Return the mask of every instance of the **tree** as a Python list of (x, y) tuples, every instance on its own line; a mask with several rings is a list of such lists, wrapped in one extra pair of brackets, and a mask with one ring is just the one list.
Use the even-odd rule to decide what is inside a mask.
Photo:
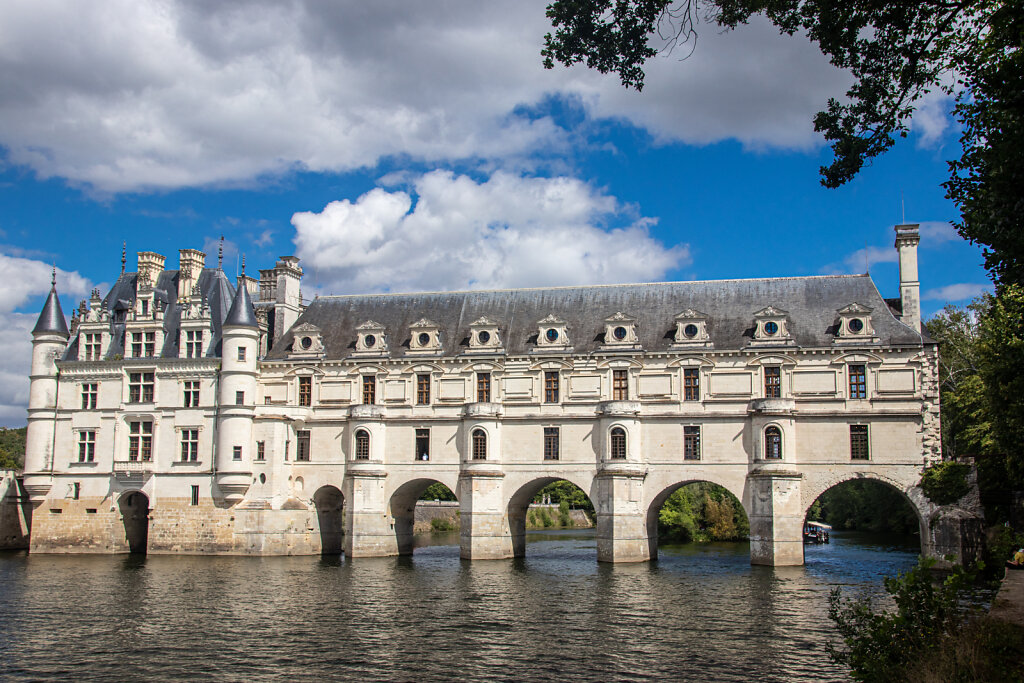
[(27, 431), (26, 427), (16, 429), (0, 428), (0, 470), (7, 469), (19, 470), (23, 467), (25, 448), (25, 436)]
[(935, 91), (958, 95), (954, 112), (964, 126), (962, 157), (950, 163), (951, 179), (944, 186), (962, 213), (957, 228), (964, 238), (986, 245), (986, 264), (1000, 281), (1024, 282), (1024, 216), (1020, 188), (1024, 186), (1024, 160), (1019, 150), (1024, 146), (1024, 74), (1022, 0), (712, 0), (555, 0), (546, 10), (555, 30), (545, 36), (544, 67), (582, 63), (603, 73), (617, 73), (624, 86), (643, 89), (645, 62), (660, 52), (651, 42), (660, 40), (664, 49), (696, 45), (697, 27), (702, 19), (731, 30), (762, 13), (784, 34), (804, 33), (835, 66), (849, 71), (855, 79), (844, 101), (832, 97), (814, 119), (814, 126), (832, 145), (834, 161), (820, 169), (823, 185), (834, 188), (852, 180), (866, 162), (893, 147), (896, 137), (906, 137), (915, 108), (923, 96)]

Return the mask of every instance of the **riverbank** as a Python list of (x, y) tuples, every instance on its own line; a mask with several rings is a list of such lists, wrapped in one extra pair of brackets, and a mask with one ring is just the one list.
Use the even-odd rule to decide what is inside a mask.
[[(414, 533), (443, 533), (460, 530), (460, 509), (458, 501), (438, 501), (419, 501), (415, 507)], [(583, 509), (568, 509), (563, 512), (557, 504), (531, 504), (527, 513), (526, 530), (586, 528), (592, 528), (595, 524)]]

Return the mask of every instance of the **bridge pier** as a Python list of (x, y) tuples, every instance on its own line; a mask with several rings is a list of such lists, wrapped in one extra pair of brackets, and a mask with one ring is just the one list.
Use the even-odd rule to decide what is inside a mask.
[(503, 490), (503, 474), (500, 470), (482, 469), (464, 469), (459, 479), (460, 523), (460, 556), (464, 559), (504, 559), (513, 557), (514, 553), (509, 521), (505, 513)]
[(596, 495), (593, 499), (597, 515), (597, 549), (599, 562), (642, 562), (651, 560), (650, 542), (648, 535), (646, 512), (642, 503), (645, 471), (633, 465), (617, 464), (614, 468), (606, 466), (596, 479)]
[(393, 521), (389, 513), (385, 482), (387, 474), (381, 468), (361, 467), (358, 469), (352, 468), (346, 478), (345, 487), (345, 503), (347, 508), (345, 518), (344, 552), (347, 557), (377, 557), (399, 555), (399, 549)]
[(750, 532), (750, 548), (751, 564), (774, 566), (795, 566), (804, 564), (803, 531), (804, 512), (801, 502), (801, 474), (797, 471), (765, 468), (750, 472), (747, 479)]

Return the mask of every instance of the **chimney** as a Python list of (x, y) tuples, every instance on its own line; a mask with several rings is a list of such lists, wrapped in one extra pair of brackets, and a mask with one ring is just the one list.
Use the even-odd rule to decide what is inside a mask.
[(164, 268), (165, 257), (159, 254), (152, 252), (138, 252), (138, 262), (137, 269), (138, 273), (137, 286), (137, 290), (150, 289), (154, 287), (158, 279)]
[(275, 316), (273, 338), (276, 341), (291, 327), (302, 311), (300, 288), (303, 272), (299, 264), (299, 259), (294, 256), (281, 256), (276, 264), (274, 269), (277, 281), (276, 286)]
[(920, 289), (920, 285), (918, 277), (918, 262), (917, 249), (920, 241), (919, 224), (903, 224), (895, 226), (896, 237), (895, 244), (899, 254), (899, 266), (900, 294), (902, 310), (901, 320), (916, 331), (921, 332)]
[(205, 265), (205, 252), (193, 249), (181, 249), (179, 253), (179, 273), (177, 295), (178, 301), (186, 301), (191, 297), (192, 291), (198, 280)]

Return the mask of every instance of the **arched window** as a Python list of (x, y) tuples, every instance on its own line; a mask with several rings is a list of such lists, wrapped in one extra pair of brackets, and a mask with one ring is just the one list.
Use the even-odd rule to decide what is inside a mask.
[(361, 429), (356, 431), (355, 436), (355, 459), (360, 460), (369, 460), (370, 454), (370, 440), (369, 433), (365, 430)]
[(620, 427), (615, 427), (611, 430), (610, 439), (610, 456), (614, 459), (626, 459), (626, 433), (624, 429)]
[(486, 460), (487, 456), (487, 439), (486, 432), (482, 429), (475, 429), (472, 433), (472, 460)]
[(782, 437), (780, 429), (775, 426), (770, 426), (765, 429), (764, 435), (765, 439), (765, 446), (764, 457), (767, 459), (782, 459)]

